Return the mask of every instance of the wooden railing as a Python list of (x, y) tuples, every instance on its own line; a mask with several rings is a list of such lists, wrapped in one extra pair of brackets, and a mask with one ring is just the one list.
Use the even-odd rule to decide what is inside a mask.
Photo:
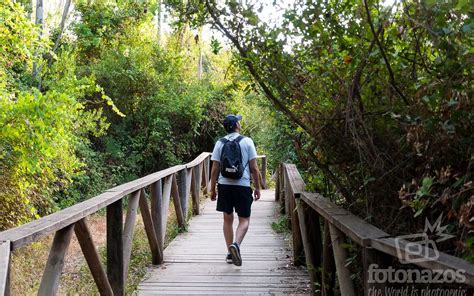
[[(53, 241), (37, 295), (55, 295), (57, 290), (66, 252), (73, 233), (75, 233), (94, 280), (101, 295), (123, 295), (130, 261), (134, 228), (139, 207), (152, 256), (152, 263), (156, 265), (163, 262), (163, 253), (170, 198), (172, 198), (177, 219), (178, 226), (185, 227), (188, 213), (189, 198), (192, 198), (192, 213), (198, 216), (200, 208), (200, 196), (201, 188), (207, 194), (210, 189), (210, 153), (205, 152), (189, 163), (172, 167), (110, 189), (99, 195), (73, 206), (18, 227), (0, 233), (0, 295), (9, 295), (10, 290), (9, 283), (11, 252), (49, 235), (55, 233)], [(87, 223), (87, 217), (106, 207), (107, 255), (107, 270), (104, 269)], [(262, 184), (266, 184), (266, 156), (259, 156), (261, 160)], [(123, 223), (123, 199), (129, 195), (126, 217)], [(150, 205), (147, 199), (149, 195)]]
[[(474, 286), (474, 265), (462, 259), (428, 248), (424, 245), (419, 245), (420, 249), (425, 250), (430, 258), (438, 258), (434, 260), (425, 260), (420, 253), (414, 252), (412, 248), (406, 248), (407, 241), (394, 237), (334, 204), (327, 199), (316, 193), (305, 192), (305, 184), (295, 165), (289, 164), (281, 164), (279, 168), (275, 193), (275, 199), (281, 202), (282, 213), (287, 213), (293, 241), (294, 265), (307, 265), (313, 290), (313, 294), (332, 295), (337, 275), (341, 295), (346, 296), (357, 295), (351, 278), (351, 274), (346, 264), (347, 250), (344, 246), (347, 239), (359, 245), (362, 250), (362, 260), (364, 295), (385, 295), (384, 284), (369, 281), (369, 266), (376, 263), (379, 268), (387, 268), (398, 258), (412, 258), (412, 263), (424, 269), (448, 271), (462, 271), (465, 278), (464, 285)], [(369, 291), (375, 292), (374, 287), (383, 294), (370, 294)], [(321, 289), (316, 293), (316, 282)]]

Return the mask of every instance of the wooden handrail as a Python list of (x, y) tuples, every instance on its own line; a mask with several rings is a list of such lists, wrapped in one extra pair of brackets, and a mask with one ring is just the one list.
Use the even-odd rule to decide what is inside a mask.
[[(15, 250), (54, 233), (55, 237), (46, 266), (40, 286), (39, 295), (48, 295), (55, 294), (58, 286), (66, 251), (73, 233), (80, 239), (80, 245), (100, 293), (104, 295), (123, 295), (130, 259), (131, 245), (138, 206), (140, 209), (151, 251), (153, 264), (161, 264), (163, 260), (163, 250), (170, 199), (173, 198), (174, 204), (179, 226), (185, 227), (189, 201), (191, 197), (193, 206), (193, 214), (199, 214), (200, 193), (201, 189), (208, 194), (210, 190), (210, 153), (204, 152), (187, 164), (174, 166), (121, 185), (109, 189), (97, 196), (65, 209), (15, 228), (0, 232), (0, 295), (9, 294), (9, 280), (11, 253)], [(107, 272), (103, 267), (89, 231), (86, 218), (104, 208), (107, 208)], [(124, 225), (123, 216), (122, 199), (126, 196), (130, 196)], [(266, 174), (266, 155), (258, 155), (262, 160), (262, 172)], [(146, 188), (149, 188), (150, 205), (148, 204)]]
[[(294, 165), (282, 163), (278, 171), (277, 184), (275, 192), (275, 200), (280, 201), (282, 212), (287, 213), (292, 231), (294, 252), (294, 264), (301, 264), (301, 256), (298, 249), (303, 246), (306, 264), (309, 268), (311, 282), (313, 289), (318, 282), (324, 295), (333, 288), (326, 286), (331, 284), (327, 277), (327, 273), (333, 273), (329, 278), (334, 278), (336, 271), (342, 295), (356, 295), (346, 264), (346, 252), (340, 246), (347, 237), (362, 247), (362, 251), (364, 274), (364, 289), (367, 296), (371, 287), (367, 280), (369, 264), (375, 263), (386, 264), (387, 259), (391, 260), (400, 256), (422, 259), (419, 254), (414, 253), (403, 247), (407, 242), (389, 234), (359, 218), (348, 211), (336, 205), (317, 193), (304, 192), (304, 182)], [(420, 244), (428, 253), (439, 252), (439, 257), (435, 260), (414, 260), (413, 264), (423, 268), (434, 270), (462, 270), (466, 279), (464, 284), (474, 287), (474, 265), (464, 260), (445, 253), (436, 251)], [(324, 242), (319, 217), (324, 218), (324, 224), (330, 227), (324, 227), (326, 232), (330, 231), (330, 236), (325, 234)], [(330, 264), (321, 262), (334, 259), (336, 270), (329, 270), (325, 270)], [(321, 254), (330, 254), (333, 253), (334, 258), (323, 258)], [(328, 252), (326, 248), (332, 248), (332, 252)], [(299, 213), (296, 220), (294, 212)]]

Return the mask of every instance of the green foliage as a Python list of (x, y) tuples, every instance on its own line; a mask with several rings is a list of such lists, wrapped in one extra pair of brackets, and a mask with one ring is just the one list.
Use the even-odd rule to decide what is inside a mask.
[(283, 215), (279, 217), (277, 221), (273, 222), (272, 222), (271, 226), (273, 230), (277, 233), (287, 233), (289, 232), (288, 223), (288, 217), (287, 215)]
[(43, 68), (42, 75), (45, 89), (41, 91), (34, 87), (36, 78), (31, 75), (33, 63), (44, 65), (40, 55), (49, 51), (49, 44), (45, 39), (40, 39), (39, 30), (31, 24), (21, 6), (10, 1), (0, 3), (1, 22), (0, 27), (0, 37), (4, 54), (0, 59), (0, 76), (4, 77), (0, 86), (0, 124), (2, 128), (0, 132), (0, 166), (2, 174), (0, 201), (1, 209), (0, 228), (9, 227), (47, 213), (54, 209), (53, 194), (70, 184), (73, 177), (78, 174), (83, 164), (75, 153), (76, 145), (87, 140), (84, 136), (88, 134), (101, 135), (107, 127), (102, 118), (100, 109), (86, 111), (79, 99), (88, 94), (98, 92), (93, 78), (89, 77), (78, 79), (75, 75), (75, 63), (73, 57), (67, 53), (57, 57), (57, 62), (52, 68)]

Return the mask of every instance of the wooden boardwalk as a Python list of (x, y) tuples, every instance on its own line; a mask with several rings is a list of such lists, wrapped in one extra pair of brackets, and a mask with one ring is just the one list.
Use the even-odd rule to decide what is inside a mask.
[[(179, 235), (164, 251), (164, 264), (152, 268), (138, 288), (138, 294), (143, 295), (197, 294), (204, 295), (240, 295), (244, 294), (263, 295), (276, 295), (281, 294), (302, 295), (309, 294), (309, 277), (305, 269), (294, 267), (291, 263), (291, 252), (288, 241), (280, 234), (276, 234), (271, 227), (271, 223), (276, 220), (278, 203), (274, 202), (274, 190), (263, 190), (261, 200), (256, 202), (252, 206), (252, 214), (249, 231), (241, 247), (243, 265), (239, 267), (225, 263), (226, 248), (223, 237), (222, 228), (222, 214), (215, 211), (216, 203), (208, 200), (203, 204), (202, 214), (191, 219), (188, 232)], [(234, 221), (234, 230), (237, 224), (237, 217)]]

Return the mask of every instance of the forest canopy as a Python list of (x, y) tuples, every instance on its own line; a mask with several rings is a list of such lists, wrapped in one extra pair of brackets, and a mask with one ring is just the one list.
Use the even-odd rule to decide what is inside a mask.
[[(457, 241), (443, 248), (473, 261), (474, 225), (474, 203), (472, 173), (473, 151), (473, 101), (472, 66), (474, 61), (472, 5), (465, 1), (272, 1), (192, 1), (169, 0), (169, 4), (180, 17), (179, 23), (197, 26), (208, 24), (222, 33), (233, 47), (241, 67), (253, 77), (255, 87), (296, 130), (288, 134), (292, 138), (300, 166), (306, 173), (308, 187), (321, 192), (370, 222), (393, 234), (414, 233), (422, 227), (425, 217), (432, 221), (442, 214), (443, 224), (449, 224), (449, 232), (456, 235)], [(268, 16), (269, 6), (281, 18), (276, 21)]]

